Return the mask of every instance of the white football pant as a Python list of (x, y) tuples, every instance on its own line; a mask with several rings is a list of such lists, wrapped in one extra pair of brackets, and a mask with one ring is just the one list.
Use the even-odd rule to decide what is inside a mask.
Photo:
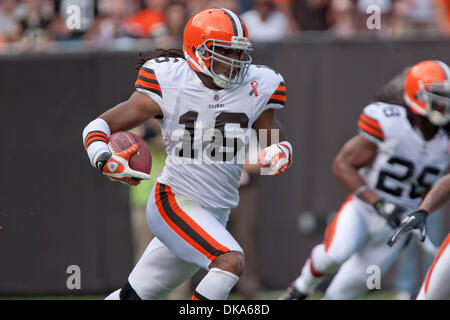
[(443, 242), (433, 262), (428, 271), (416, 300), (439, 300), (450, 299), (450, 233)]
[(398, 253), (403, 247), (407, 237), (402, 237), (392, 248), (387, 245), (387, 241), (394, 231), (387, 223), (385, 219), (378, 215), (372, 207), (364, 202), (350, 195), (327, 228), (325, 234), (324, 242), (314, 247), (302, 270), (300, 277), (295, 282), (295, 286), (301, 291), (310, 295), (326, 275), (337, 273), (326, 291), (324, 299), (354, 299), (369, 289), (377, 289), (383, 286), (381, 280), (377, 281), (374, 277), (381, 277), (388, 269), (394, 261)]
[(157, 183), (151, 192), (147, 207), (147, 220), (151, 230), (155, 237), (149, 245), (128, 278), (129, 282), (141, 299), (162, 299), (175, 288), (201, 268), (208, 270), (208, 266), (218, 256), (226, 252), (233, 251), (243, 252), (242, 248), (225, 228), (230, 213), (230, 209), (207, 209), (201, 206), (196, 202), (186, 197), (172, 193), (169, 186)]

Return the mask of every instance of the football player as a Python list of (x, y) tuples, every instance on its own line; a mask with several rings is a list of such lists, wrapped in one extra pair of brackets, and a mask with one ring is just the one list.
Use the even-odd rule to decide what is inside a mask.
[[(429, 192), (418, 209), (408, 215), (407, 219), (404, 219), (391, 238), (389, 239), (388, 243), (391, 247), (399, 239), (401, 235), (411, 230), (416, 229), (420, 230), (422, 240), (425, 236), (425, 225), (427, 216), (441, 208), (448, 200), (450, 196), (450, 174), (448, 174), (438, 181), (438, 182)], [(433, 300), (450, 299), (450, 283), (449, 279), (450, 275), (450, 232), (443, 242), (434, 260), (427, 273), (417, 297), (418, 300)]]
[(378, 101), (367, 106), (363, 109), (358, 122), (359, 133), (346, 142), (334, 160), (332, 167), (334, 175), (350, 194), (326, 229), (323, 242), (313, 248), (299, 276), (279, 299), (305, 299), (327, 275), (335, 275), (325, 294), (324, 299), (353, 299), (367, 290), (369, 277), (374, 270), (379, 270), (381, 276), (388, 269), (405, 242), (405, 238), (399, 239), (399, 246), (389, 247), (386, 243), (393, 228), (398, 227), (407, 210), (414, 210), (419, 204), (424, 194), (438, 178), (444, 174), (449, 162), (449, 139), (443, 127), (450, 119), (449, 101), (450, 95), (449, 79), (450, 75), (449, 67), (441, 61), (423, 61), (408, 69), (406, 76), (402, 78), (401, 84), (403, 98), (395, 104)]
[[(272, 132), (278, 132), (280, 142), (271, 144), (260, 151), (258, 161), (273, 176), (285, 171), (292, 161), (292, 148), (274, 114), (274, 110), (283, 108), (286, 101), (286, 87), (282, 76), (268, 67), (252, 65), (250, 53), (252, 49), (247, 29), (241, 18), (230, 10), (215, 8), (199, 12), (190, 19), (184, 30), (183, 52), (169, 51), (142, 64), (135, 84), (136, 90), (127, 101), (121, 103), (102, 114), (84, 129), (83, 138), (91, 164), (110, 178), (134, 185), (149, 176), (129, 169), (128, 159), (136, 150), (136, 145), (119, 154), (111, 154), (107, 146), (108, 138), (112, 132), (130, 129), (153, 117), (160, 118), (168, 156), (163, 171), (149, 197), (146, 214), (149, 227), (155, 236), (132, 271), (123, 287), (110, 294), (106, 299), (161, 299), (200, 268), (209, 271), (195, 289), (192, 299), (225, 299), (241, 275), (244, 265), (244, 254), (241, 247), (225, 227), (231, 209), (237, 206), (239, 198), (238, 191), (242, 163), (236, 160), (250, 141), (243, 131), (266, 129), (268, 142), (273, 138)], [(214, 135), (209, 134), (213, 128)]]

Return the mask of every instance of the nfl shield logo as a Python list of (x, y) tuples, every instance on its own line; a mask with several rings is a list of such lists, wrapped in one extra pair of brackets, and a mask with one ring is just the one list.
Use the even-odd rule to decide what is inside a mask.
[(114, 162), (110, 162), (108, 165), (108, 168), (110, 172), (115, 172), (118, 167), (118, 164)]
[(214, 97), (214, 101), (219, 101), (220, 97), (218, 94), (215, 94)]

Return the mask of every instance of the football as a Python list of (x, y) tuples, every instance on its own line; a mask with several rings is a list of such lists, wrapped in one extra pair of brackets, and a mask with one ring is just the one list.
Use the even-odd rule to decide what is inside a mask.
[(146, 142), (141, 138), (135, 134), (128, 132), (124, 131), (120, 131), (114, 133), (110, 136), (108, 146), (112, 153), (117, 153), (126, 150), (134, 144), (138, 144), (138, 151), (132, 155), (129, 161), (129, 165), (131, 169), (149, 174), (150, 174), (152, 165), (152, 158), (151, 153)]

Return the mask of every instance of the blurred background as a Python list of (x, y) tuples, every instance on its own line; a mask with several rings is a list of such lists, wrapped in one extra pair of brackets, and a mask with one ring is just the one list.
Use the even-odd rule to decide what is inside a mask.
[[(127, 50), (160, 47), (172, 48), (180, 45), (185, 22), (196, 12), (209, 7), (224, 7), (241, 14), (248, 27), (252, 40), (265, 42), (304, 38), (321, 39), (346, 39), (363, 38), (390, 39), (444, 38), (450, 36), (450, 5), (448, 0), (175, 0), (1, 0), (0, 5), (0, 53), (58, 52), (92, 50)], [(376, 21), (369, 16), (374, 13), (380, 14)]]
[[(85, 125), (107, 109), (128, 98), (134, 90), (139, 54), (150, 55), (157, 48), (181, 48), (184, 25), (193, 14), (208, 7), (224, 7), (240, 14), (255, 45), (254, 62), (272, 67), (285, 76), (287, 87), (287, 106), (276, 115), (283, 124), (295, 151), (295, 161), (286, 173), (276, 177), (259, 176), (254, 167), (246, 165), (241, 184), (241, 205), (232, 212), (229, 227), (247, 253), (247, 268), (235, 291), (238, 298), (253, 299), (260, 297), (262, 292), (277, 292), (286, 288), (298, 274), (312, 247), (321, 241), (325, 227), (347, 196), (331, 174), (331, 162), (345, 141), (357, 133), (356, 122), (363, 107), (372, 101), (375, 92), (405, 67), (426, 59), (438, 59), (450, 64), (450, 0), (95, 0), (0, 0), (0, 107), (2, 155), (1, 159), (0, 206), (0, 297), (15, 297), (60, 295), (101, 297), (121, 286), (151, 237), (146, 224), (144, 207), (150, 190), (164, 163), (165, 156), (157, 123), (150, 121), (135, 130), (149, 141), (153, 157), (152, 180), (133, 189), (107, 180), (90, 165), (82, 144), (82, 131)], [(393, 293), (392, 298), (408, 297), (421, 283), (431, 259), (416, 245), (411, 247), (382, 281), (382, 289)], [(430, 219), (430, 236), (437, 246), (450, 229), (449, 215), (444, 211)], [(191, 289), (202, 275), (200, 273), (176, 291), (173, 298), (190, 297)], [(71, 273), (69, 266), (79, 266), (81, 278), (80, 285), (74, 289), (69, 285)]]

